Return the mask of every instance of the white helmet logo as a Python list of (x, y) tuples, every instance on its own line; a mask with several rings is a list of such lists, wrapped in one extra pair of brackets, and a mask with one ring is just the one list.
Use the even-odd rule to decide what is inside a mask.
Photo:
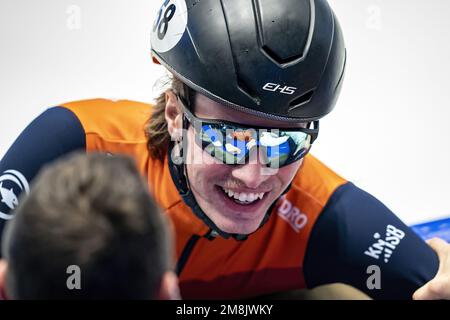
[(290, 95), (294, 94), (296, 92), (297, 88), (295, 87), (283, 86), (279, 84), (271, 83), (267, 83), (263, 86), (263, 90), (274, 92), (278, 92), (277, 91), (283, 94)]
[[(4, 182), (8, 182), (12, 183), (19, 188), (21, 192), (29, 193), (29, 185), (25, 177), (19, 172), (15, 170), (7, 170), (0, 177), (0, 205), (3, 204), (11, 210), (14, 210), (19, 204), (17, 195), (14, 191), (14, 187), (9, 186), (9, 187), (4, 186)], [(0, 211), (0, 218), (7, 220), (12, 219), (12, 214)]]

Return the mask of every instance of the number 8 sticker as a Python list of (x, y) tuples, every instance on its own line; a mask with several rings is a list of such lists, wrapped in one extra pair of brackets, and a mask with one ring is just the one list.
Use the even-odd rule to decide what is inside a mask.
[(165, 0), (160, 9), (153, 25), (151, 39), (151, 43), (152, 47), (155, 51), (163, 53), (168, 51), (175, 47), (181, 39), (186, 29), (188, 16), (185, 0)]

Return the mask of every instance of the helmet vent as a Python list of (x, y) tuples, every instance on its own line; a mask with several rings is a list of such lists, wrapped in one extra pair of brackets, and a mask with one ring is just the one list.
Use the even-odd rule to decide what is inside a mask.
[(271, 0), (253, 0), (253, 8), (255, 15), (256, 24), (258, 39), (258, 44), (262, 53), (275, 64), (282, 68), (286, 68), (301, 62), (305, 59), (308, 54), (313, 38), (315, 26), (316, 5), (314, 0), (275, 1)]
[(263, 48), (262, 49), (268, 57), (269, 57), (275, 62), (280, 65), (284, 65), (295, 61), (303, 58), (303, 52), (297, 55), (292, 56), (288, 58), (283, 58), (281, 57), (266, 45), (265, 45), (261, 47)]
[(296, 98), (289, 103), (289, 112), (301, 106), (310, 101), (314, 93), (314, 90), (310, 90), (301, 96)]

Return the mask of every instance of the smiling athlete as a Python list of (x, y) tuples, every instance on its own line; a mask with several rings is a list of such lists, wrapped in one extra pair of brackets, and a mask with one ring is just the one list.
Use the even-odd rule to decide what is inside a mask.
[[(435, 252), (378, 200), (332, 171), (309, 152), (319, 133), (319, 120), (333, 110), (343, 83), (346, 60), (346, 51), (340, 25), (326, 0), (204, 0), (165, 0), (158, 12), (151, 35), (153, 60), (173, 74), (171, 88), (162, 94), (153, 105), (124, 100), (115, 102), (100, 99), (67, 103), (47, 110), (24, 130), (0, 163), (0, 174), (12, 169), (22, 173), (30, 182), (43, 165), (73, 150), (98, 151), (113, 154), (127, 154), (133, 157), (140, 172), (145, 176), (154, 197), (172, 221), (176, 235), (177, 270), (183, 298), (245, 298), (312, 287), (322, 284), (340, 282), (354, 286), (374, 298), (411, 299), (414, 292), (437, 275), (439, 260)], [(368, 272), (374, 265), (379, 267), (382, 284), (381, 289), (367, 286)], [(21, 192), (13, 181), (3, 180), (5, 188)], [(2, 215), (11, 218), (11, 211), (1, 206)]]

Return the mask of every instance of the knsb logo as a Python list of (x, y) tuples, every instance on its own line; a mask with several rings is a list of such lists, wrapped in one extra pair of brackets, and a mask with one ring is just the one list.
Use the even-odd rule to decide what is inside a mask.
[(363, 253), (366, 255), (378, 260), (383, 252), (384, 262), (388, 263), (390, 258), (402, 239), (405, 237), (405, 233), (401, 230), (391, 225), (387, 225), (386, 230), (386, 234), (383, 240), (378, 232), (372, 236), (378, 241), (372, 245)]
[(12, 219), (12, 211), (19, 205), (17, 194), (24, 192), (29, 193), (29, 185), (25, 177), (19, 172), (15, 170), (6, 170), (0, 177), (0, 218), (7, 220)]
[(282, 202), (278, 209), (277, 214), (283, 219), (290, 224), (294, 231), (298, 233), (307, 224), (308, 220), (307, 216), (303, 213), (288, 200), (283, 196)]

